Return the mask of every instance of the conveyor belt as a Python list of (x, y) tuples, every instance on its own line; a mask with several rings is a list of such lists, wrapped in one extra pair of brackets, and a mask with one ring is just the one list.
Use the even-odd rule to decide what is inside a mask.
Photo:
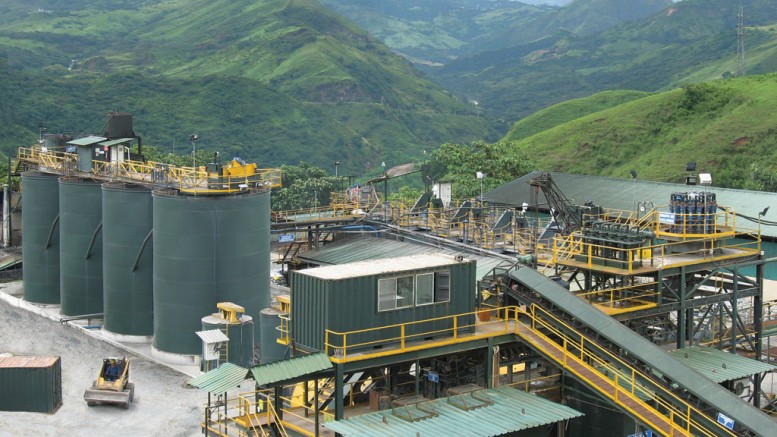
[(768, 416), (744, 401), (729, 391), (688, 367), (652, 343), (617, 321), (596, 309), (537, 271), (529, 268), (522, 268), (511, 272), (509, 276), (571, 316), (576, 320), (594, 330), (620, 348), (691, 393), (708, 405), (713, 406), (727, 416), (735, 420), (737, 424), (752, 431), (759, 436), (774, 435), (777, 423)]

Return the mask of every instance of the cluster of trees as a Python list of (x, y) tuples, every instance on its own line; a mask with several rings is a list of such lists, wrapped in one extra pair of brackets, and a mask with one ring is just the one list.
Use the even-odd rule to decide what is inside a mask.
[[(480, 195), (481, 185), (484, 192), (490, 190), (515, 179), (533, 170), (533, 163), (523, 152), (514, 147), (514, 143), (510, 141), (502, 141), (494, 143), (479, 141), (469, 145), (461, 144), (444, 144), (432, 153), (430, 176), (435, 180), (443, 180), (452, 182), (453, 198), (472, 198)], [(485, 176), (481, 179), (476, 178), (478, 171)]]

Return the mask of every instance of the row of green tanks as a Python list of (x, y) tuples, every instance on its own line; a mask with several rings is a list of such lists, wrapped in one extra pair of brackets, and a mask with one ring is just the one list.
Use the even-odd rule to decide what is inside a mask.
[[(202, 351), (202, 343), (194, 333), (202, 328), (202, 318), (211, 314), (218, 302), (230, 301), (245, 308), (248, 322), (258, 320), (260, 310), (270, 306), (269, 274), (270, 262), (270, 188), (249, 188), (216, 195), (196, 195), (169, 188), (77, 177), (65, 177), (38, 171), (22, 173), (23, 213), (24, 299), (35, 304), (60, 305), (61, 316), (74, 317), (102, 314), (104, 335), (123, 342), (146, 342), (153, 338), (153, 352), (160, 360), (182, 364), (195, 363)], [(241, 357), (239, 365), (251, 365), (251, 353), (232, 354)], [(259, 340), (259, 323), (253, 325), (254, 337)], [(250, 348), (253, 341), (240, 340)]]

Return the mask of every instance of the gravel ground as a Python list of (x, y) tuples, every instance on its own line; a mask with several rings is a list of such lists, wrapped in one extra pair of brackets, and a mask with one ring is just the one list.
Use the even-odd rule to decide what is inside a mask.
[[(103, 436), (110, 435), (133, 436), (193, 436), (202, 435), (199, 428), (204, 405), (207, 401), (207, 392), (186, 387), (185, 383), (190, 377), (170, 368), (128, 353), (85, 333), (79, 328), (62, 324), (11, 305), (0, 299), (0, 352), (24, 356), (60, 356), (62, 360), (62, 380), (63, 404), (55, 414), (0, 412), (0, 436), (23, 435), (54, 436)], [(90, 386), (104, 357), (126, 355), (133, 358), (130, 379), (135, 385), (135, 398), (128, 411), (118, 406), (102, 405), (89, 408), (83, 398), (84, 390)], [(14, 394), (0, 393), (0, 397)]]

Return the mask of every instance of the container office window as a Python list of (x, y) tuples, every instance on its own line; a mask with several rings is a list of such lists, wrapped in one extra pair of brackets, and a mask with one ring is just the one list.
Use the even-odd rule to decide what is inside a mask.
[(435, 303), (450, 302), (450, 276), (448, 272), (439, 272), (433, 273), (420, 274), (416, 276), (416, 305), (420, 306)]
[(450, 272), (439, 272), (435, 274), (435, 290), (434, 301), (435, 303), (442, 302), (446, 302), (450, 301)]
[(407, 276), (398, 278), (378, 279), (378, 311), (386, 311), (414, 306), (414, 276)]
[(416, 305), (424, 305), (434, 303), (434, 273), (428, 273), (426, 274), (420, 274), (416, 276)]
[(407, 276), (405, 277), (396, 278), (397, 284), (397, 293), (396, 308), (402, 308), (414, 306), (414, 276)]

